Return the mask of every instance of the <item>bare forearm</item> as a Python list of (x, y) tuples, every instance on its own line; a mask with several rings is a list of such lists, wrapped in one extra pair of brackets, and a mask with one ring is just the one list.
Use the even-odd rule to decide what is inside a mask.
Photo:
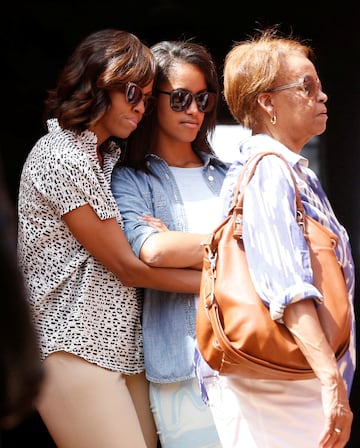
[(118, 224), (114, 219), (100, 220), (90, 206), (85, 205), (63, 216), (64, 221), (74, 236), (87, 250), (91, 254), (108, 268), (112, 272), (119, 277), (122, 282), (127, 286), (145, 287), (168, 291), (195, 293), (199, 291), (200, 277), (200, 272), (190, 269), (174, 269), (154, 268), (149, 266), (143, 262), (134, 254), (124, 233)]
[(317, 376), (323, 384), (331, 383), (339, 374), (335, 357), (333, 352), (325, 337), (318, 318), (313, 300), (309, 300), (301, 301), (288, 306), (284, 313), (284, 320), (285, 324), (295, 339), (299, 347)]
[(104, 262), (111, 271), (120, 278), (125, 285), (139, 287), (156, 289), (166, 291), (189, 293), (198, 293), (200, 288), (200, 280), (201, 272), (193, 269), (173, 268), (162, 268), (152, 267), (140, 260), (131, 252), (131, 255), (128, 259), (127, 263), (124, 263), (123, 256), (118, 257), (108, 258)]
[(127, 257), (124, 253), (128, 251), (123, 247), (122, 253), (113, 253), (112, 257), (107, 256), (101, 261), (116, 275), (117, 275), (126, 286), (130, 286), (157, 289), (159, 290), (188, 293), (198, 293), (200, 286), (200, 271), (192, 269), (166, 268), (160, 268), (148, 266), (147, 264), (137, 258), (130, 249)]
[(140, 258), (146, 263), (152, 266), (161, 267), (170, 267), (179, 268), (201, 266), (203, 254), (203, 249), (201, 243), (205, 235), (199, 234), (195, 234), (173, 231), (154, 233), (143, 244), (140, 254)]
[(309, 299), (290, 305), (286, 310), (284, 314), (284, 321), (313, 370), (320, 382), (324, 416), (325, 420), (323, 431), (319, 443), (319, 447), (324, 448), (330, 448), (335, 447), (340, 448), (344, 447), (349, 439), (350, 435), (353, 416), (348, 400), (347, 391), (336, 361), (335, 356), (326, 338), (319, 321), (313, 301)]
[[(142, 269), (141, 278), (137, 279), (137, 286), (145, 287), (159, 290), (177, 292), (198, 294), (200, 287), (200, 277), (201, 273), (199, 271), (190, 269), (168, 268), (155, 268), (149, 267), (149, 271), (144, 272)], [(139, 286), (139, 280), (141, 284)]]

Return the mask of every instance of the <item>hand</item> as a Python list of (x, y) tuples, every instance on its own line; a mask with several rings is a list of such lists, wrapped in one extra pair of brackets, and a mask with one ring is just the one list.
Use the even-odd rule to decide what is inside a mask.
[(169, 231), (169, 229), (167, 227), (160, 219), (149, 215), (146, 215), (139, 218), (139, 220), (141, 220), (145, 222), (151, 227), (158, 230), (159, 231)]
[(341, 448), (345, 447), (350, 437), (351, 427), (353, 419), (353, 414), (350, 408), (344, 383), (340, 375), (338, 376), (338, 382), (330, 386), (328, 385), (322, 385), (322, 399), (325, 418), (325, 426), (319, 445), (320, 448)]
[(346, 388), (338, 368), (335, 356), (327, 340), (320, 324), (313, 300), (303, 300), (290, 305), (285, 309), (284, 316), (284, 321), (319, 380), (321, 384), (322, 403), (325, 420), (324, 428), (319, 443), (319, 448), (344, 448), (350, 437), (353, 415), (349, 405)]

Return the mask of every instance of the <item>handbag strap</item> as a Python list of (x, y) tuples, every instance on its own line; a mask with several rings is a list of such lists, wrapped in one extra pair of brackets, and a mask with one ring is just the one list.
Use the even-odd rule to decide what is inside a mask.
[[(296, 220), (305, 233), (305, 220), (306, 214), (292, 169), (284, 156), (274, 151), (265, 151), (256, 154), (249, 159), (245, 165), (243, 170), (234, 188), (234, 194), (228, 214), (229, 215), (234, 212), (238, 215), (235, 223), (234, 237), (242, 237), (242, 223), (243, 203), (245, 190), (255, 172), (257, 165), (265, 156), (274, 155), (280, 158), (285, 164), (290, 174), (293, 184), (295, 192), (296, 210)], [(244, 188), (240, 191), (241, 186)]]

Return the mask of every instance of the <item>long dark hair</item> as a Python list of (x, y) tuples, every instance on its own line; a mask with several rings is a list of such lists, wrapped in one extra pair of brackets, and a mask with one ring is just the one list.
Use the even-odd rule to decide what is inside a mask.
[[(216, 67), (210, 54), (204, 46), (190, 41), (161, 41), (151, 47), (157, 63), (157, 71), (154, 82), (153, 93), (156, 99), (158, 86), (169, 79), (172, 70), (175, 64), (181, 62), (191, 64), (197, 67), (204, 74), (208, 90), (212, 92), (216, 93), (216, 102), (213, 110), (205, 114), (204, 120), (195, 140), (192, 144), (193, 148), (209, 153), (213, 154), (209, 139), (215, 129), (217, 116), (217, 109), (220, 89)], [(126, 143), (126, 150), (121, 162), (124, 165), (145, 171), (148, 171), (146, 167), (145, 155), (152, 152), (155, 144), (155, 134), (154, 130), (157, 126), (156, 101), (155, 105), (151, 113), (144, 116), (137, 128), (129, 137)]]
[(95, 32), (84, 39), (75, 49), (73, 53), (69, 58), (59, 77), (56, 88), (48, 92), (48, 97), (45, 103), (45, 119), (54, 117), (58, 119), (62, 128), (80, 132), (86, 130), (90, 124), (94, 124), (103, 116), (110, 106), (109, 91), (113, 89), (125, 89), (126, 83), (130, 81), (135, 83), (142, 87), (147, 85), (152, 81), (155, 74), (156, 66), (155, 60), (150, 48), (144, 44), (134, 35), (125, 31), (113, 29), (106, 29)]

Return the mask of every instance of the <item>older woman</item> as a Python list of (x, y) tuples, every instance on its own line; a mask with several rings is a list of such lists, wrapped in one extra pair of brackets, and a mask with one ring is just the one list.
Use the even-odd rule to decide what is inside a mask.
[(225, 179), (221, 195), (226, 215), (232, 198), (233, 187), (247, 160), (256, 153), (271, 150), (283, 155), (287, 160), (294, 174), (307, 214), (323, 224), (338, 236), (339, 243), (336, 254), (345, 274), (351, 313), (352, 329), (349, 348), (338, 362), (325, 337), (316, 312), (316, 302), (322, 300), (321, 293), (307, 281), (312, 277), (309, 253), (300, 253), (302, 233), (293, 230), (294, 215), (293, 210), (294, 186), (288, 182), (284, 163), (277, 156), (268, 156), (262, 159), (257, 168), (256, 174), (248, 185), (244, 205), (244, 244), (256, 289), (269, 308), (270, 316), (288, 328), (316, 375), (314, 379), (290, 381), (247, 378), (243, 376), (212, 375), (204, 379), (213, 415), (223, 447), (270, 448), (289, 448), (344, 447), (349, 438), (353, 416), (348, 401), (355, 365), (355, 331), (353, 307), (354, 281), (354, 267), (347, 233), (338, 221), (315, 173), (308, 168), (308, 161), (300, 155), (302, 148), (310, 139), (323, 133), (326, 129), (327, 115), (326, 103), (328, 98), (324, 92), (313, 62), (313, 49), (294, 38), (278, 36), (276, 29), (269, 29), (246, 41), (235, 44), (226, 57), (224, 68), (224, 94), (231, 113), (240, 124), (251, 130), (251, 136), (242, 142), (238, 161), (234, 162)]

